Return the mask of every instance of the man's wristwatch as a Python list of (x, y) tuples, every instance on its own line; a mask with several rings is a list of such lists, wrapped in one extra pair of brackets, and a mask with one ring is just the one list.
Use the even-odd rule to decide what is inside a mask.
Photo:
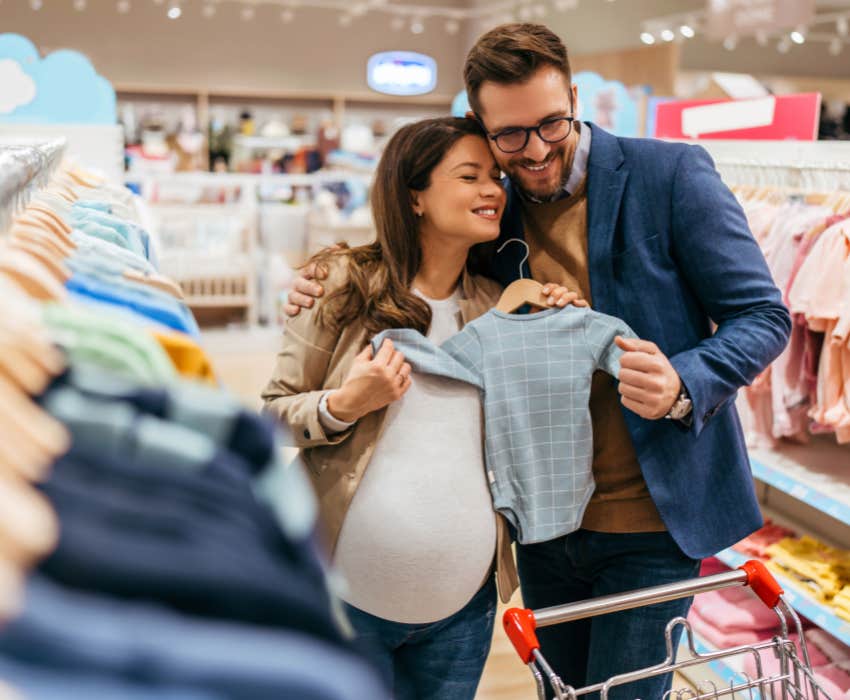
[(678, 397), (669, 411), (664, 417), (667, 419), (676, 420), (681, 420), (687, 417), (691, 412), (693, 407), (692, 402), (686, 388), (683, 385)]

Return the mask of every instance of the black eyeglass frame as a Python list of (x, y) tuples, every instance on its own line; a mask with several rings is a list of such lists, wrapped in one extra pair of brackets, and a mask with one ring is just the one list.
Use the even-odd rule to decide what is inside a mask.
[[(570, 116), (554, 117), (545, 119), (535, 126), (531, 127), (507, 127), (494, 134), (488, 131), (479, 115), (475, 114), (476, 119), (489, 139), (493, 140), (499, 150), (506, 154), (512, 154), (520, 152), (527, 147), (532, 132), (536, 133), (543, 142), (552, 144), (561, 142), (571, 135), (573, 128), (573, 124), (576, 119), (572, 110)], [(569, 129), (564, 136), (553, 140), (545, 138), (541, 133), (541, 128), (560, 121), (565, 121), (569, 123)], [(498, 139), (508, 133), (518, 133), (524, 131), (525, 137), (523, 143), (518, 149), (507, 150), (500, 145)]]

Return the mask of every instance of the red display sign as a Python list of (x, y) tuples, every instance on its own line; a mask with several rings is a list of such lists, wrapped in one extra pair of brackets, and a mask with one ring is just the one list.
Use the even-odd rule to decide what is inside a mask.
[(666, 102), (657, 105), (654, 136), (658, 138), (699, 140), (710, 139), (749, 140), (794, 140), (809, 141), (817, 139), (821, 101), (820, 92), (739, 100), (699, 100)]

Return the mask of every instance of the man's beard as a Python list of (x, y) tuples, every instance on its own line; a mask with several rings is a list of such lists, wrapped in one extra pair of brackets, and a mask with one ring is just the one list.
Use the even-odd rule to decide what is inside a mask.
[[(525, 197), (534, 201), (545, 202), (552, 201), (560, 195), (569, 179), (570, 173), (570, 168), (566, 167), (565, 160), (565, 148), (561, 148), (558, 152), (550, 155), (550, 160), (559, 162), (562, 172), (557, 185), (550, 187), (543, 191), (536, 191), (530, 190), (524, 187), (520, 178), (511, 176), (511, 172), (507, 173), (516, 189)], [(518, 172), (528, 160), (520, 160), (512, 168), (513, 172)]]

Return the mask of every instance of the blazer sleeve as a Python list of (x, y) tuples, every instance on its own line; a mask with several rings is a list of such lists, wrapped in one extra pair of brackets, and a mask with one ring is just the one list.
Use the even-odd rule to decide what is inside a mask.
[(698, 145), (683, 148), (676, 167), (672, 189), (673, 252), (680, 271), (717, 328), (716, 332), (693, 347), (670, 358), (693, 402), (693, 429), (698, 435), (715, 413), (733, 398), (740, 387), (747, 385), (782, 352), (789, 338), (791, 321), (762, 253), (750, 230), (742, 208), (720, 178), (708, 153)]
[[(353, 431), (353, 426), (339, 433), (328, 434), (319, 418), (319, 404), (325, 392), (323, 386), (332, 356), (340, 339), (341, 330), (327, 328), (318, 322), (318, 303), (310, 309), (302, 309), (298, 316), (288, 319), (284, 329), (283, 341), (272, 377), (262, 393), (264, 414), (270, 415), (288, 427), (292, 444), (300, 448), (339, 444), (348, 438)], [(338, 268), (333, 268), (325, 285), (326, 291), (341, 283), (343, 276)]]

